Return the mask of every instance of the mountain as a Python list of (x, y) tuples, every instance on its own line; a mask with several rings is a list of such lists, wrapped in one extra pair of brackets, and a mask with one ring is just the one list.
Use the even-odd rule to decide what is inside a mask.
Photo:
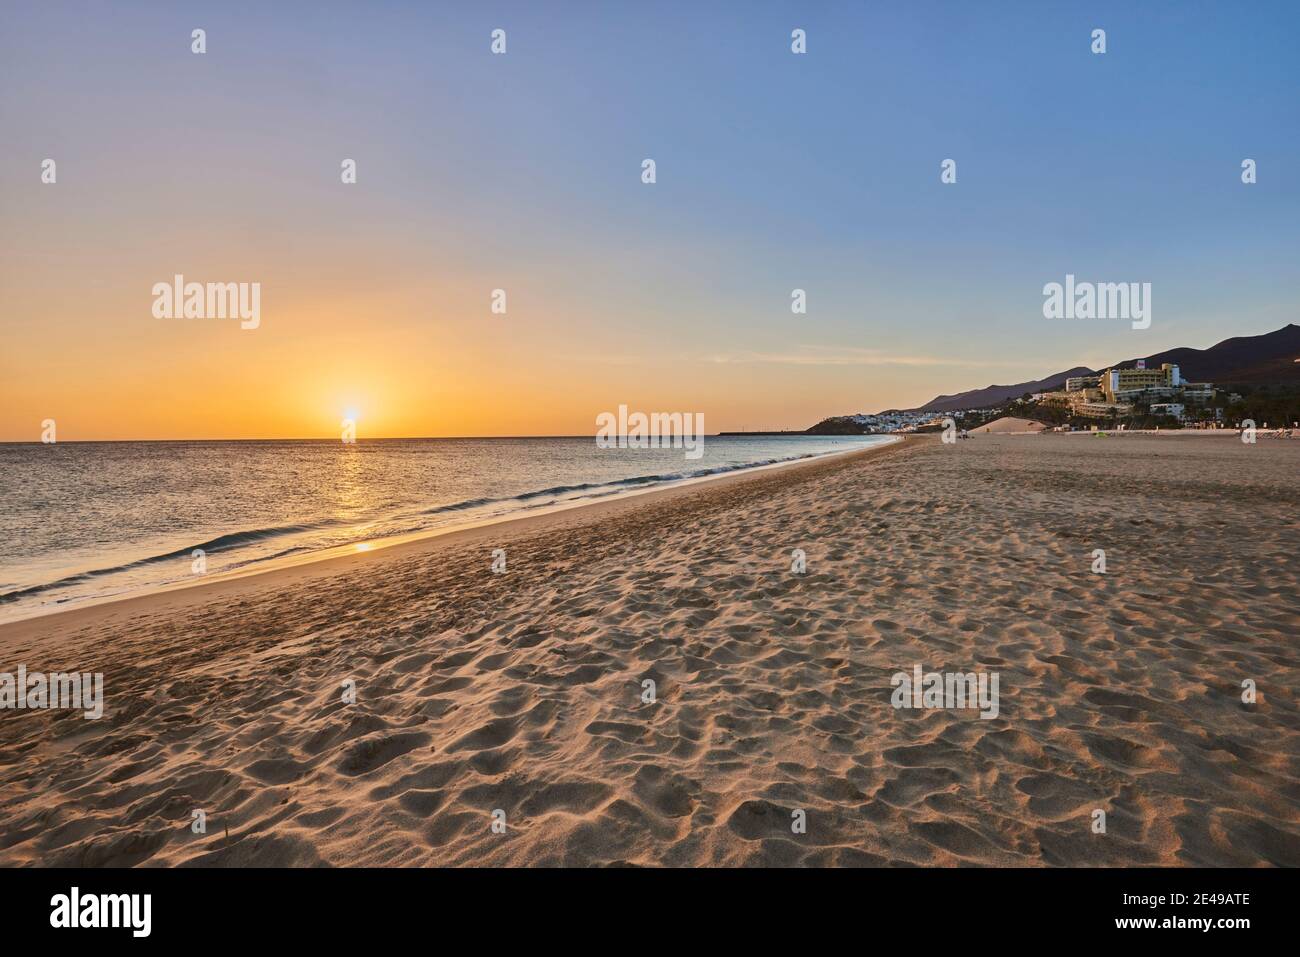
[[(1278, 382), (1300, 382), (1300, 328), (1298, 324), (1291, 324), (1265, 335), (1236, 337), (1225, 340), (1207, 349), (1177, 348), (1146, 357), (1148, 368), (1166, 362), (1178, 364), (1183, 378), (1193, 381), (1207, 381), (1219, 384)], [(1137, 360), (1128, 360), (1116, 366), (1130, 366)]]
[[(1207, 381), (1220, 385), (1277, 383), (1300, 384), (1300, 326), (1294, 323), (1267, 334), (1226, 339), (1207, 349), (1181, 347), (1143, 357), (1150, 368), (1166, 362), (1179, 364), (1182, 378), (1192, 381)], [(1097, 370), (1078, 367), (1037, 380), (1010, 385), (993, 385), (986, 388), (937, 397), (918, 409), (925, 411), (947, 411), (994, 406), (1028, 393), (1061, 389), (1067, 377), (1096, 374)], [(1113, 363), (1111, 367), (1131, 367), (1137, 362), (1136, 358)]]
[(919, 409), (923, 411), (948, 411), (995, 406), (1012, 399), (1019, 399), (1023, 394), (1062, 389), (1067, 378), (1095, 374), (1094, 370), (1081, 366), (1052, 375), (1044, 379), (1010, 385), (991, 385), (983, 389), (939, 396)]

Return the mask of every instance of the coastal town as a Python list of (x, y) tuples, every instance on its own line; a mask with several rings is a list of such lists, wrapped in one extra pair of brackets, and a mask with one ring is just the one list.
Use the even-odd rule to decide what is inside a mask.
[[(1064, 390), (1031, 394), (1032, 401), (1068, 410), (1073, 415), (1091, 418), (1107, 419), (1143, 414), (1168, 417), (1180, 423), (1186, 420), (1189, 409), (1210, 407), (1216, 397), (1214, 385), (1206, 382), (1190, 382), (1183, 378), (1178, 364), (1164, 363), (1157, 369), (1148, 369), (1144, 360), (1138, 360), (1132, 368), (1109, 368), (1096, 375), (1067, 378)], [(1229, 401), (1239, 400), (1240, 396), (1234, 394), (1227, 397)]]
[[(1279, 429), (1289, 434), (1300, 427), (1300, 326), (1290, 324), (1271, 333), (1225, 340), (1208, 349), (1178, 348), (1144, 358), (1130, 359), (1098, 369), (1079, 366), (1037, 380), (940, 395), (921, 407), (827, 417), (805, 431), (810, 435), (888, 434), (939, 431), (951, 424), (960, 430), (978, 430), (999, 419), (1032, 423), (1034, 431), (1163, 430)], [(1185, 371), (1189, 364), (1198, 374), (1190, 377)]]
[(1125, 425), (1156, 427), (1218, 427), (1225, 424), (1225, 406), (1241, 401), (1241, 395), (1220, 390), (1210, 383), (1185, 380), (1177, 363), (1163, 363), (1157, 368), (1148, 368), (1144, 360), (1137, 360), (1131, 368), (1112, 367), (1091, 375), (1068, 377), (1061, 389), (1027, 394), (1001, 403), (963, 409), (933, 410), (889, 410), (874, 414), (863, 413), (826, 419), (809, 430), (822, 434), (844, 433), (883, 434), (926, 432), (943, 428), (947, 419), (964, 429), (973, 429), (993, 419), (1010, 415), (1040, 422), (1059, 431), (1088, 430), (1102, 424), (1121, 427)]

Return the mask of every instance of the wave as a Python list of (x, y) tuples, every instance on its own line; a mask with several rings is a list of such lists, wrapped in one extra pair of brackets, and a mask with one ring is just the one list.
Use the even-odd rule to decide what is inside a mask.
[(578, 492), (602, 490), (601, 495), (615, 493), (620, 490), (643, 485), (679, 481), (791, 462), (833, 453), (801, 453), (803, 454), (673, 473), (660, 473), (631, 477), (609, 482), (589, 482), (555, 486), (499, 498), (479, 498), (423, 510), (420, 514), (430, 515), (496, 504), (506, 504), (516, 501), (524, 502), (543, 497), (559, 497)]
[(162, 562), (190, 556), (196, 548), (206, 553), (226, 551), (248, 543), (282, 535), (299, 533), (324, 527), (330, 523), (315, 523), (271, 527), (224, 534), (200, 543), (116, 565), (89, 570), (44, 583), (0, 594), (0, 604), (6, 603), (54, 589), (84, 583), (102, 577)]
[[(632, 488), (683, 481), (835, 454), (833, 450), (824, 452), (810, 452), (749, 462), (723, 465), (676, 472), (647, 474), (608, 482), (586, 482), (554, 486), (503, 497), (479, 497), (419, 510), (416, 516), (429, 516), (517, 503), (520, 510), (532, 510), (552, 503), (537, 500), (546, 498), (576, 500), (610, 496)], [(254, 543), (282, 537), (341, 527), (352, 524), (338, 520), (272, 526), (223, 534), (198, 543), (119, 564), (81, 572), (44, 583), (0, 593), (0, 604), (6, 604), (53, 590), (83, 584), (103, 577), (189, 556), (197, 549), (207, 553), (227, 552)], [(229, 568), (244, 567), (316, 548), (325, 548), (364, 540), (355, 538), (340, 542), (300, 544), (265, 555), (256, 555), (229, 564)], [(427, 525), (415, 524), (376, 537), (412, 534), (430, 530)], [(385, 524), (391, 529), (411, 512), (404, 516), (391, 516), (367, 523), (367, 528)], [(508, 514), (509, 507), (498, 514)]]

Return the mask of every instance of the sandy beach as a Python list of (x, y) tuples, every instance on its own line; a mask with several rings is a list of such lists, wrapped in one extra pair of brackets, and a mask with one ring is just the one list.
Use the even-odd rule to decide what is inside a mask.
[[(982, 435), (949, 446), (928, 435), (875, 451), (659, 492), (279, 571), (0, 626), (0, 669), (103, 671), (107, 701), (102, 721), (63, 711), (0, 711), (0, 865), (1229, 865), (1300, 865), (1300, 649), (1300, 486), (1300, 442), (1169, 436)], [(891, 674), (927, 670), (996, 672), (1002, 700), (994, 719), (971, 710), (894, 708)], [(506, 573), (491, 572), (493, 549), (506, 549)], [(1106, 574), (1093, 573), (1095, 549), (1106, 551)], [(1257, 701), (1242, 703), (1244, 680), (1255, 682)], [(192, 831), (193, 811), (205, 812), (206, 834)], [(806, 572), (792, 572), (793, 550), (806, 554)], [(1106, 833), (1094, 833), (1095, 810), (1105, 811)]]

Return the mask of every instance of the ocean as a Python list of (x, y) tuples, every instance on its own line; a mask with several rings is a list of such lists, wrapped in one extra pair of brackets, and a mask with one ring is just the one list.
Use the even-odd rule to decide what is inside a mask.
[(0, 445), (0, 621), (29, 617), (46, 611), (196, 579), (193, 552), (201, 549), (207, 576), (308, 559), (318, 552), (380, 539), (410, 536), (757, 467), (867, 447), (889, 441), (885, 436), (707, 436), (701, 459), (687, 459), (681, 449), (599, 449), (591, 437), (361, 440), (350, 446), (335, 440), (110, 442)]

